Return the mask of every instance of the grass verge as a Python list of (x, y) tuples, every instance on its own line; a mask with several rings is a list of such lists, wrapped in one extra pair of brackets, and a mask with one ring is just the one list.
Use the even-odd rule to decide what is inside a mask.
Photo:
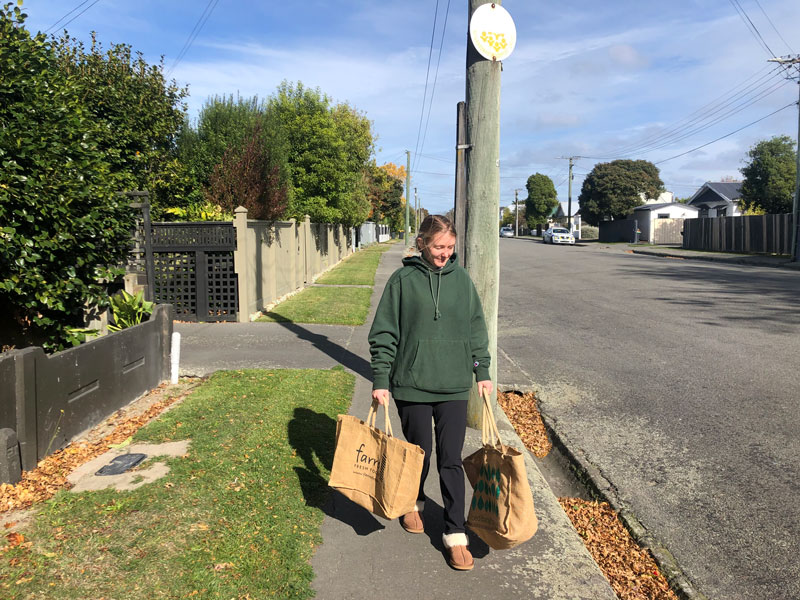
[(260, 322), (286, 322), (347, 325), (364, 325), (369, 308), (372, 288), (320, 287), (309, 287), (274, 307), (271, 311), (256, 320)]
[(375, 272), (377, 268), (382, 254), (390, 248), (391, 244), (374, 244), (364, 249), (351, 255), (334, 268), (317, 279), (315, 283), (329, 285), (374, 285)]
[(105, 491), (76, 494), (62, 491), (41, 506), (27, 529), (0, 537), (0, 595), (4, 598), (114, 598), (120, 600), (147, 598), (307, 598), (312, 596), (310, 557), (321, 540), (319, 532), (334, 449), (336, 415), (347, 411), (355, 379), (339, 367), (329, 371), (291, 370), (222, 372), (214, 375), (182, 403), (135, 434), (134, 441), (160, 442), (190, 438), (190, 450), (184, 457), (168, 460), (171, 470), (165, 478), (130, 492)]

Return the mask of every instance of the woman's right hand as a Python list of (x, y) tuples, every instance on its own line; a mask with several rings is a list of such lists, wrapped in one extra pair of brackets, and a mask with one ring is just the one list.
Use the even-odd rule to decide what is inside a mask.
[(372, 393), (373, 400), (377, 402), (381, 405), (388, 405), (390, 397), (389, 389), (375, 389)]

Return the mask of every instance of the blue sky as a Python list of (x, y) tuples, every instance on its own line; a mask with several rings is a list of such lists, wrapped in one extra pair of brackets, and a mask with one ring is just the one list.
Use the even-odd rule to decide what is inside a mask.
[[(575, 0), (567, 4), (532, 0), (508, 0), (503, 4), (517, 23), (517, 46), (503, 66), (501, 98), (501, 205), (512, 204), (516, 188), (524, 199), (527, 176), (539, 171), (554, 179), (562, 203), (567, 201), (567, 161), (558, 157), (581, 156), (576, 162), (573, 189), (573, 212), (583, 178), (596, 163), (623, 157), (655, 161), (666, 187), (680, 197), (690, 196), (705, 181), (739, 175), (748, 150), (757, 141), (776, 135), (797, 136), (797, 106), (789, 107), (726, 138), (678, 158), (669, 158), (699, 147), (797, 101), (798, 85), (786, 81), (767, 58), (792, 54), (800, 52), (800, 3), (796, 0), (676, 0), (665, 2)], [(153, 63), (163, 54), (167, 73), (190, 90), (189, 109), (193, 118), (209, 95), (222, 94), (268, 97), (282, 80), (301, 81), (361, 110), (373, 123), (378, 161), (405, 164), (405, 150), (412, 150), (413, 180), (425, 209), (442, 213), (452, 207), (456, 103), (464, 98), (467, 1), (439, 0), (422, 129), (420, 123), (437, 0), (373, 0), (280, 2), (217, 0), (30, 0), (25, 3), (28, 29), (47, 31), (61, 18), (70, 34), (86, 41), (94, 30), (103, 44), (128, 43)], [(185, 44), (206, 10), (207, 19), (188, 48)], [(764, 43), (750, 27), (748, 17)]]

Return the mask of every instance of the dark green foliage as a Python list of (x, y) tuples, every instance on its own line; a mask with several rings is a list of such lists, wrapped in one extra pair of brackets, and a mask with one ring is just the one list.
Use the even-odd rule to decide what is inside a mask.
[(201, 110), (196, 129), (189, 127), (183, 131), (179, 140), (179, 155), (196, 181), (201, 201), (220, 206), (226, 213), (232, 213), (237, 206), (241, 205), (248, 209), (249, 218), (270, 220), (284, 218), (292, 194), (288, 156), (289, 151), (284, 132), (273, 111), (256, 97), (235, 99), (231, 96), (210, 98)]
[(660, 178), (658, 169), (650, 161), (629, 159), (596, 164), (584, 180), (579, 198), (582, 218), (591, 225), (598, 225), (600, 221), (611, 219), (624, 219), (638, 206), (644, 204), (646, 199), (655, 198), (663, 191), (663, 183)]
[(289, 216), (301, 220), (307, 213), (313, 222), (341, 223), (350, 226), (364, 222), (371, 210), (367, 197), (367, 173), (373, 149), (373, 140), (370, 121), (346, 104), (331, 105), (331, 99), (316, 89), (305, 88), (300, 82), (294, 85), (284, 81), (269, 102), (281, 124), (289, 144), (289, 156), (294, 194), (289, 207)]
[(526, 184), (528, 195), (525, 201), (525, 212), (528, 225), (531, 229), (539, 225), (545, 224), (555, 209), (558, 205), (557, 193), (555, 187), (551, 178), (538, 172), (529, 177)]
[(162, 218), (165, 206), (186, 206), (190, 199), (193, 183), (177, 156), (176, 140), (185, 122), (186, 106), (182, 103), (189, 90), (178, 88), (174, 81), (167, 83), (163, 75), (163, 65), (149, 65), (139, 53), (134, 54), (129, 45), (117, 44), (106, 52), (93, 36), (91, 48), (87, 51), (82, 43), (65, 35), (56, 44), (60, 68), (69, 78), (75, 93), (79, 95), (86, 110), (98, 126), (93, 138), (105, 153), (112, 172), (120, 175), (120, 190), (146, 190), (150, 192), (151, 213), (156, 220)]
[(742, 209), (761, 210), (768, 214), (778, 214), (792, 212), (796, 170), (796, 157), (794, 143), (788, 136), (777, 136), (767, 140), (763, 140), (752, 147), (748, 153), (749, 163), (741, 170), (744, 177), (742, 185)]
[(8, 4), (0, 9), (0, 185), (0, 339), (3, 345), (42, 345), (50, 351), (70, 346), (74, 336), (69, 330), (84, 326), (84, 309), (103, 305), (108, 299), (102, 279), (113, 279), (120, 272), (112, 266), (125, 263), (134, 215), (126, 199), (115, 194), (122, 187), (121, 174), (108, 162), (108, 151), (95, 142), (104, 139), (106, 123), (97, 122), (84, 101), (79, 74), (61, 68), (56, 49), (41, 33), (33, 38), (24, 27), (25, 14)]

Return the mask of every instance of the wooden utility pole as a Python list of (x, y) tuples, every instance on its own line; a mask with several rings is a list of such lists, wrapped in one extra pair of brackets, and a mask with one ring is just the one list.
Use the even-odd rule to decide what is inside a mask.
[(797, 262), (800, 258), (800, 55), (772, 58), (767, 62), (774, 62), (784, 65), (793, 65), (797, 70), (797, 74), (793, 77), (786, 77), (790, 79), (796, 78), (798, 85), (798, 130), (796, 152), (796, 166), (795, 187), (793, 201), (791, 251), (792, 261)]
[[(482, 304), (489, 336), (489, 352), (491, 356), (490, 378), (496, 384), (490, 401), (496, 405), (498, 285), (499, 275), (499, 249), (497, 225), (500, 190), (499, 167), (499, 125), (501, 62), (484, 58), (477, 52), (468, 34), (467, 45), (466, 72), (467, 142), (470, 146), (466, 156), (467, 196), (469, 205), (465, 235), (465, 266), (475, 285)], [(467, 421), (471, 427), (480, 428), (482, 415), (482, 402), (477, 392), (477, 386), (473, 386), (468, 405)], [(481, 5), (488, 4), (487, 0), (469, 0), (469, 24), (473, 14)]]
[(519, 206), (518, 195), (519, 189), (515, 189), (515, 237), (519, 237)]
[(415, 229), (415, 240), (419, 233), (419, 203), (417, 189), (415, 186), (414, 191), (415, 208), (414, 212), (415, 218), (414, 217)]
[(406, 183), (405, 197), (406, 201), (405, 212), (405, 219), (404, 242), (408, 248), (410, 244), (409, 234), (410, 234), (409, 222), (410, 214), (410, 183), (411, 179), (410, 170), (411, 163), (410, 158), (410, 151), (406, 150), (407, 158)]
[(456, 252), (460, 266), (464, 267), (466, 254), (465, 250), (467, 210), (466, 183), (466, 151), (468, 147), (466, 140), (466, 103), (462, 101), (457, 104), (457, 130), (454, 211), (455, 228), (457, 233)]

